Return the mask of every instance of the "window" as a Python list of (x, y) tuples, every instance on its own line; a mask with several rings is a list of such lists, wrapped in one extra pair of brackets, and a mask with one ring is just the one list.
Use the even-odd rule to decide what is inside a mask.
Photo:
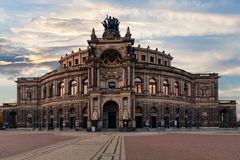
[(135, 84), (134, 89), (135, 93), (142, 93), (142, 80), (139, 78), (135, 78), (135, 82), (134, 80)]
[(53, 97), (54, 85), (52, 83), (49, 87), (49, 96), (50, 98)]
[(75, 65), (79, 64), (78, 63), (78, 59), (75, 59)]
[(110, 88), (116, 88), (116, 86), (115, 82), (111, 81), (112, 82), (108, 82), (109, 89)]
[(72, 64), (71, 61), (69, 61), (69, 68)]
[(154, 63), (154, 57), (151, 56), (150, 58), (150, 62), (153, 63)]
[(46, 86), (44, 86), (43, 89), (43, 94), (42, 98), (45, 99), (46, 97)]
[(146, 61), (146, 56), (145, 55), (141, 55), (141, 59), (142, 61)]
[(66, 64), (64, 64), (64, 68), (66, 68)]
[(60, 85), (60, 96), (64, 96), (65, 92), (65, 89), (63, 81)]
[(165, 66), (167, 66), (167, 61), (165, 61)]
[(105, 51), (101, 54), (100, 58), (101, 62), (102, 65), (107, 66), (113, 66), (120, 65), (122, 62), (122, 58), (121, 54), (117, 51), (113, 49), (109, 49)]
[(154, 94), (156, 94), (156, 80), (152, 78), (152, 79), (149, 80), (149, 93)]
[(70, 85), (70, 94), (74, 96), (78, 95), (77, 94), (77, 82), (73, 80)]
[(85, 79), (83, 82), (83, 94), (87, 94), (88, 86), (88, 79)]
[(86, 60), (86, 57), (83, 57), (83, 62), (87, 61)]
[(163, 83), (163, 93), (164, 95), (168, 95), (169, 93), (169, 84), (167, 80), (164, 80)]
[(185, 82), (184, 87), (184, 96), (189, 96), (188, 91), (189, 91), (188, 86)]
[(159, 57), (158, 62), (158, 64), (161, 64), (161, 59)]
[(27, 100), (31, 101), (32, 99), (32, 93), (30, 89), (27, 89), (26, 93), (27, 99)]
[(180, 90), (179, 83), (177, 82), (175, 82), (175, 95), (178, 96), (180, 95)]

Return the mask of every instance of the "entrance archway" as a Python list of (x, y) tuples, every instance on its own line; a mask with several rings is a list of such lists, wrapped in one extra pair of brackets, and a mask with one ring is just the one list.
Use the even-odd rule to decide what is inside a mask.
[(69, 120), (70, 124), (69, 122), (69, 126), (71, 129), (75, 128), (76, 115), (75, 108), (71, 107), (73, 108), (70, 108), (69, 113), (69, 118), (70, 118)]
[(142, 128), (142, 122), (143, 124), (142, 119), (142, 108), (140, 107), (136, 107), (135, 112), (136, 127), (137, 128)]
[(17, 126), (16, 119), (17, 121), (17, 113), (15, 111), (11, 111), (9, 114), (9, 128), (16, 128)]
[(82, 126), (83, 128), (87, 128), (88, 114), (88, 108), (86, 107), (84, 108), (82, 114), (83, 112), (83, 122)]
[(118, 126), (118, 104), (114, 101), (109, 101), (105, 103), (103, 107), (103, 127), (106, 128), (117, 128)]
[(180, 128), (180, 108), (178, 108), (176, 109), (176, 113), (175, 124), (176, 128)]
[(59, 108), (57, 113), (58, 127), (60, 129), (64, 128), (63, 127), (63, 109), (61, 108)]
[(164, 128), (169, 128), (170, 127), (169, 125), (170, 117), (169, 119), (170, 115), (169, 107), (166, 107), (164, 113)]
[(48, 129), (53, 129), (54, 128), (53, 125), (54, 120), (53, 117), (54, 119), (53, 110), (51, 109), (49, 110), (48, 121)]
[(150, 127), (152, 128), (156, 128), (157, 126), (157, 116), (156, 111), (157, 111), (156, 107), (152, 107), (150, 113)]
[(219, 114), (220, 122), (220, 127), (225, 127), (223, 128), (229, 127), (229, 113), (226, 109), (222, 109), (224, 110), (221, 110)]

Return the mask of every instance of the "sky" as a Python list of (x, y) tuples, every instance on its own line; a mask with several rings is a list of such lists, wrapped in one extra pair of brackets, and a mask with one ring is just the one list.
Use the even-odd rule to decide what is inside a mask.
[[(142, 0), (123, 0), (119, 1), (113, 0), (37, 0), (0, 0), (0, 104), (3, 102), (12, 102), (16, 101), (16, 85), (15, 81), (17, 77), (27, 77), (40, 76), (58, 67), (58, 60), (67, 53), (78, 50), (78, 48), (86, 48), (87, 44), (86, 40), (90, 39), (91, 30), (94, 28), (98, 37), (101, 37), (104, 29), (101, 23), (108, 14), (119, 19), (120, 23), (120, 32), (123, 37), (129, 25), (133, 37), (135, 38), (135, 47), (139, 44), (143, 47), (149, 46), (153, 49), (157, 48), (171, 54), (174, 58), (172, 64), (175, 67), (183, 69), (192, 73), (204, 73), (217, 72), (221, 77), (219, 80), (219, 99), (233, 99), (240, 103), (240, 2), (237, 0), (212, 0), (208, 1), (202, 0), (150, 0), (146, 1)], [(238, 109), (240, 113), (240, 107), (238, 104)]]

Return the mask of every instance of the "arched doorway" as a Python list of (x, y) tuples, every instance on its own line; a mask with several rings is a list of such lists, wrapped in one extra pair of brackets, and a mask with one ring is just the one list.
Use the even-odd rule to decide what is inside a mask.
[(229, 112), (225, 109), (224, 109), (220, 111), (220, 116), (219, 114), (220, 122), (220, 127), (226, 127), (224, 128), (229, 127)]
[(170, 116), (169, 107), (166, 107), (164, 113), (164, 126), (165, 128), (169, 128), (169, 121), (170, 117), (169, 119)]
[(156, 107), (152, 107), (150, 111), (150, 127), (152, 128), (156, 128), (157, 126), (157, 114), (156, 113), (157, 111)]
[(59, 108), (57, 113), (58, 127), (60, 129), (64, 128), (63, 127), (63, 109), (61, 108)]
[(88, 114), (88, 109), (86, 106), (83, 110), (83, 122), (82, 126), (83, 128), (87, 128)]
[(46, 116), (46, 111), (44, 109), (42, 116), (42, 127), (45, 128), (46, 128), (47, 117)]
[(184, 120), (185, 128), (188, 128), (188, 116), (189, 114), (188, 109), (185, 109), (185, 113)]
[(17, 113), (15, 111), (11, 111), (9, 114), (9, 128), (16, 128), (17, 126), (17, 122), (16, 124), (17, 118)]
[(48, 129), (53, 129), (53, 123), (54, 119), (52, 118), (54, 118), (53, 114), (53, 110), (51, 109), (49, 110), (48, 121)]
[(112, 101), (109, 101), (105, 103), (103, 107), (103, 127), (106, 128), (117, 128), (118, 126), (118, 104), (116, 102)]
[(75, 108), (71, 107), (73, 108), (70, 108), (69, 113), (69, 123), (70, 121), (69, 126), (71, 129), (75, 128), (75, 124), (76, 116)]
[(135, 112), (136, 127), (137, 128), (142, 128), (142, 122), (143, 124), (142, 119), (142, 108), (140, 107), (136, 107)]
[(175, 124), (176, 128), (180, 128), (180, 108), (177, 108), (176, 110), (176, 114), (175, 121), (176, 119)]

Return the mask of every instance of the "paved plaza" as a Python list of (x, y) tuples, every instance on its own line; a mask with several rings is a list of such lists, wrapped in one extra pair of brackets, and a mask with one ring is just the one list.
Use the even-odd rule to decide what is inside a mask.
[(206, 160), (210, 159), (215, 160), (239, 160), (240, 154), (240, 132), (237, 130), (219, 131), (202, 131), (162, 131), (140, 132), (98, 132), (96, 133), (80, 131), (62, 131), (64, 132), (56, 131), (49, 132), (47, 131), (0, 131), (0, 159), (13, 160), (93, 160), (171, 160), (189, 160)]

